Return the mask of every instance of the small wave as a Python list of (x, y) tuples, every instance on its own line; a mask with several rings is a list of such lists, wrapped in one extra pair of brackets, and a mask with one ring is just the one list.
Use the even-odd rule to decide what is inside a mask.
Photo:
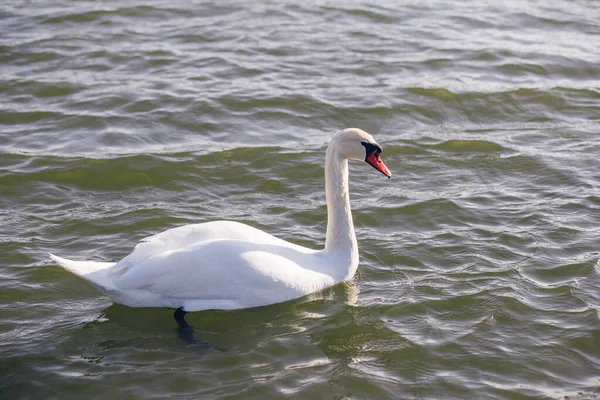
[(506, 149), (501, 145), (497, 143), (481, 140), (449, 140), (442, 143), (430, 146), (433, 149), (453, 152), (468, 153), (493, 153), (506, 151)]

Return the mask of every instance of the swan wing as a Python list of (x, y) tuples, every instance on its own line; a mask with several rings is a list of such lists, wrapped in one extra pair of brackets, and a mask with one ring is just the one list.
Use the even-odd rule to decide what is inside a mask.
[[(320, 262), (317, 253), (309, 250), (301, 251), (290, 248), (237, 240), (226, 239), (204, 242), (176, 250), (167, 251), (156, 255), (114, 276), (113, 282), (120, 291), (141, 292), (149, 292), (175, 307), (182, 306), (189, 312), (204, 309), (230, 309), (252, 307), (281, 302), (320, 290), (335, 283), (332, 277), (317, 271), (314, 264)], [(303, 263), (312, 263), (311, 268), (306, 268)]]
[(121, 260), (110, 270), (109, 274), (114, 275), (121, 275), (134, 265), (139, 265), (145, 261), (153, 257), (164, 253), (176, 251), (199, 243), (222, 239), (232, 239), (241, 240), (259, 243), (269, 243), (280, 244), (286, 242), (269, 234), (247, 225), (238, 222), (228, 221), (214, 221), (205, 223), (188, 225), (171, 229), (143, 239), (136, 246), (133, 252)]

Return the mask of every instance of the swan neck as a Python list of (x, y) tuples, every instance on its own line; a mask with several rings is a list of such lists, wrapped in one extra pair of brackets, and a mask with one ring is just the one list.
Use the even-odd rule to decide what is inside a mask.
[(358, 251), (350, 205), (349, 197), (348, 174), (348, 163), (347, 159), (339, 155), (330, 146), (327, 150), (325, 164), (325, 181), (328, 219), (326, 236), (325, 251), (331, 254), (336, 254), (350, 270), (346, 272), (351, 276), (354, 274), (358, 261)]

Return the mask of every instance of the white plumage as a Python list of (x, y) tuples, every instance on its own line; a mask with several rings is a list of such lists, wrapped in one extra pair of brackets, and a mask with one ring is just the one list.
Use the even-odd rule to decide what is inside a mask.
[(107, 262), (73, 261), (51, 255), (52, 259), (69, 271), (89, 281), (118, 303), (134, 307), (162, 307), (181, 308), (186, 311), (196, 311), (210, 309), (234, 309), (260, 306), (282, 302), (321, 290), (353, 277), (358, 264), (358, 252), (349, 202), (347, 159), (363, 159), (389, 177), (390, 173), (379, 157), (381, 149), (370, 135), (360, 129), (350, 128), (337, 133), (332, 139), (328, 148), (325, 161), (326, 193), (328, 212), (328, 223), (325, 249), (315, 250), (296, 245), (244, 224), (230, 221), (217, 221), (174, 228), (142, 240), (131, 254), (116, 263)]

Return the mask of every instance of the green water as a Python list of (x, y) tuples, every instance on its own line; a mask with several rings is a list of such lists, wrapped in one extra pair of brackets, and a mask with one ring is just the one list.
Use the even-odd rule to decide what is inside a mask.
[[(306, 6), (278, 1), (249, 5), (215, 2), (7, 2), (0, 9), (0, 372), (1, 399), (279, 399), (591, 399), (600, 397), (600, 22), (600, 7), (596, 0), (552, 2), (321, 2)], [(369, 131), (384, 148), (383, 159), (394, 175), (390, 181), (366, 165), (350, 164), (351, 200), (361, 259), (357, 276), (350, 282), (293, 302), (246, 310), (197, 312), (187, 315), (196, 339), (212, 346), (191, 345), (179, 339), (170, 309), (135, 309), (115, 304), (86, 282), (53, 264), (46, 253), (82, 260), (115, 261), (130, 253), (140, 239), (176, 226), (221, 219), (241, 221), (298, 244), (316, 248), (324, 246), (326, 214), (322, 163), (328, 139), (337, 131), (351, 125)]]

